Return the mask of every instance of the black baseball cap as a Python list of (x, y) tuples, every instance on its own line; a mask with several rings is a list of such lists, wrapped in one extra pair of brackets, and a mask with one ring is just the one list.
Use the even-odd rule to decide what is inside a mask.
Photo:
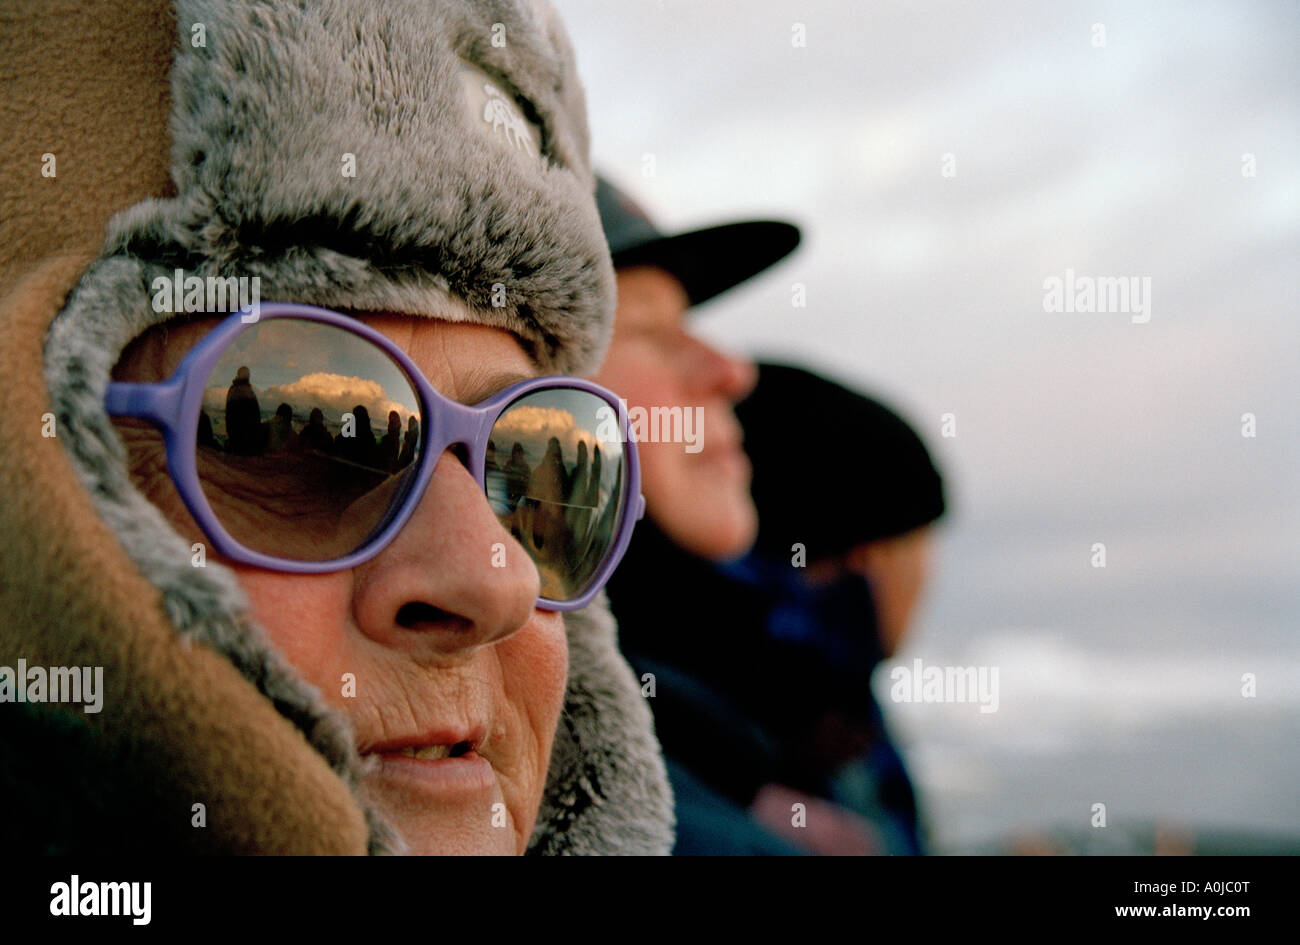
[(729, 223), (672, 235), (665, 235), (656, 228), (646, 213), (634, 200), (603, 177), (598, 176), (596, 195), (600, 217), (616, 268), (640, 265), (656, 265), (669, 272), (682, 283), (692, 306), (700, 304), (752, 277), (788, 255), (800, 243), (800, 230), (794, 225), (783, 221), (761, 220)]

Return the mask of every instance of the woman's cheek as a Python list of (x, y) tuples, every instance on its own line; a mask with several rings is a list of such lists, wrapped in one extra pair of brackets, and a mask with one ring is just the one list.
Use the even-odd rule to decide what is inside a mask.
[(568, 644), (565, 626), (562, 614), (558, 612), (547, 612), (542, 620), (543, 627), (539, 628), (538, 638), (534, 645), (537, 651), (530, 655), (538, 668), (536, 677), (540, 688), (545, 690), (537, 695), (539, 706), (538, 711), (544, 714), (549, 724), (542, 726), (548, 742), (552, 739), (563, 705), (568, 673)]
[(252, 616), (267, 632), (273, 645), (304, 678), (321, 690), (327, 701), (337, 706), (342, 705), (343, 672), (359, 673), (357, 667), (348, 668), (347, 642), (345, 630), (351, 584), (349, 572), (315, 575), (290, 575), (231, 564), (236, 571), (238, 580), (249, 599)]
[(501, 643), (502, 677), (506, 684), (517, 736), (520, 740), (517, 769), (509, 779), (515, 796), (507, 799), (512, 815), (526, 844), (545, 788), (552, 746), (564, 702), (568, 670), (568, 647), (563, 618), (558, 612), (538, 612), (532, 622), (513, 637)]

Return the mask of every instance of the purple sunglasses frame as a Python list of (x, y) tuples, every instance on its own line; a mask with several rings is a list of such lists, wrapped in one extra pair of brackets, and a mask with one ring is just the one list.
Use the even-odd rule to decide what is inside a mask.
[[(285, 573), (318, 574), (351, 569), (371, 559), (388, 546), (409, 520), (426, 491), (436, 465), (449, 446), (462, 445), (467, 449), (470, 471), (486, 498), (486, 447), (493, 427), (505, 409), (523, 396), (544, 389), (582, 390), (600, 397), (617, 413), (627, 472), (616, 538), (580, 596), (567, 602), (538, 597), (536, 608), (569, 612), (586, 607), (606, 583), (627, 550), (635, 524), (644, 514), (639, 461), (625, 406), (613, 392), (582, 378), (559, 376), (535, 378), (511, 385), (472, 407), (457, 403), (438, 392), (405, 352), (384, 335), (350, 316), (310, 305), (268, 302), (231, 314), (187, 353), (170, 379), (157, 383), (109, 382), (104, 399), (107, 414), (146, 420), (162, 429), (169, 473), (187, 509), (218, 552), (236, 562)], [(217, 362), (232, 342), (247, 326), (276, 318), (295, 318), (336, 326), (371, 342), (393, 359), (413, 383), (420, 400), (422, 429), (429, 440), (421, 453), (416, 480), (386, 526), (363, 547), (342, 558), (321, 562), (299, 562), (267, 555), (248, 548), (234, 539), (219, 522), (201, 489), (197, 469), (197, 430), (204, 386)]]

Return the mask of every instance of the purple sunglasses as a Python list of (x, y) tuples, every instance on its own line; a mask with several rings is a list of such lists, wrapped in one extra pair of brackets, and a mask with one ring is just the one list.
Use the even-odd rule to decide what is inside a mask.
[[(104, 404), (109, 415), (144, 420), (162, 430), (169, 473), (193, 518), (221, 555), (244, 564), (287, 573), (314, 574), (350, 569), (374, 557), (396, 537), (414, 512), (444, 451), (455, 446), (500, 521), (529, 553), (542, 578), (541, 609), (566, 611), (584, 608), (602, 588), (625, 553), (635, 524), (644, 513), (638, 458), (624, 405), (612, 392), (584, 379), (546, 376), (511, 385), (472, 407), (442, 396), (405, 353), (385, 335), (348, 316), (305, 304), (262, 303), (254, 316), (249, 309), (230, 315), (186, 354), (173, 376), (162, 383), (109, 383)], [(375, 443), (365, 404), (327, 420), (325, 408), (313, 405), (306, 425), (294, 432), (292, 422), (307, 402), (361, 398), (364, 391), (380, 411), (389, 406), (388, 435)], [(262, 397), (304, 400), (299, 412), (285, 402), (265, 421), (248, 364), (283, 382), (262, 387)], [(219, 412), (220, 396), (214, 385), (242, 361), (226, 392), (224, 445), (207, 410)], [(327, 354), (329, 367), (352, 368), (352, 374), (304, 370), (299, 364)], [(496, 440), (514, 437), (509, 463), (498, 463)], [(566, 447), (578, 455), (574, 465), (564, 460)], [(329, 384), (349, 386), (343, 393), (327, 391)], [(401, 413), (408, 420), (405, 440), (401, 436)], [(367, 361), (371, 372), (356, 369)]]

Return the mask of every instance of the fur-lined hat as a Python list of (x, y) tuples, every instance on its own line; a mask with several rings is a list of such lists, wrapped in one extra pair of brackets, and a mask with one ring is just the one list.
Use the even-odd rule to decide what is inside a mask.
[[(391, 834), (354, 792), (360, 763), (344, 722), (267, 642), (229, 569), (189, 567), (188, 546), (128, 479), (123, 447), (101, 405), (110, 370), (129, 341), (171, 315), (150, 303), (158, 276), (258, 277), (262, 299), (476, 322), (506, 328), (524, 341), (542, 371), (582, 373), (598, 364), (612, 324), (613, 275), (594, 202), (583, 97), (567, 37), (548, 3), (516, 0), (16, 0), (0, 8), (0, 57), (7, 71), (0, 107), (0, 365), (7, 391), (0, 422), (0, 663), (104, 667), (102, 713), (13, 712), (22, 724), (0, 727), (0, 759), (30, 742), (73, 749), (83, 767), (80, 781), (56, 765), (31, 764), (0, 779), (14, 819), (29, 821), (50, 849), (110, 847), (122, 796), (136, 797), (124, 836), (197, 850), (232, 852), (384, 852)], [(666, 853), (671, 845), (671, 800), (648, 710), (616, 643), (605, 599), (568, 617), (571, 675), (533, 852)], [(191, 829), (187, 814), (196, 795), (207, 803), (207, 829)], [(51, 823), (68, 824), (67, 811), (81, 810), (69, 848)]]

